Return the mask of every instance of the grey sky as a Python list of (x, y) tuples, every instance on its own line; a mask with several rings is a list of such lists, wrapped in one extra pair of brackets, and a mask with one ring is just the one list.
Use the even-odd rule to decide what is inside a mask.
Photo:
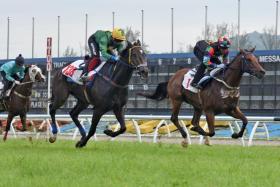
[[(0, 0), (0, 59), (6, 58), (7, 30), (7, 16), (11, 17), (10, 26), (10, 58), (14, 58), (18, 53), (22, 53), (26, 57), (31, 57), (31, 47), (32, 17), (35, 16), (35, 57), (45, 57), (46, 49), (46, 38), (49, 36), (53, 37), (53, 56), (57, 56), (57, 15), (61, 16), (60, 21), (60, 53), (62, 54), (67, 46), (73, 47), (79, 54), (81, 48), (85, 42), (85, 13), (88, 13), (89, 18), (88, 23), (88, 35), (94, 32), (98, 29), (111, 30), (112, 26), (112, 11), (115, 11), (115, 26), (124, 27), (131, 26), (133, 30), (141, 30), (141, 9), (145, 10), (144, 27), (144, 40), (149, 46), (149, 50), (155, 53), (169, 52), (171, 49), (171, 7), (174, 7), (174, 51), (179, 50), (180, 43), (189, 44), (194, 44), (198, 36), (200, 36), (204, 27), (204, 6), (208, 5), (208, 23), (212, 24), (231, 23), (237, 24), (237, 0), (165, 0), (103, 0), (105, 1), (95, 0)], [(264, 27), (269, 27), (275, 25), (275, 0), (241, 0), (241, 31), (251, 32), (256, 30), (261, 32)]]

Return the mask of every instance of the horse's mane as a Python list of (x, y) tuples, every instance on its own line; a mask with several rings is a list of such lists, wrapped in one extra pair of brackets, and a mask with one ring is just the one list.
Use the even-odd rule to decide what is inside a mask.
[(28, 73), (29, 69), (31, 66), (32, 65), (28, 65), (26, 66), (25, 67), (24, 73), (26, 73), (24, 74)]
[(228, 65), (232, 64), (235, 60), (236, 61), (237, 58), (241, 55), (241, 51), (240, 50), (237, 54), (231, 61)]

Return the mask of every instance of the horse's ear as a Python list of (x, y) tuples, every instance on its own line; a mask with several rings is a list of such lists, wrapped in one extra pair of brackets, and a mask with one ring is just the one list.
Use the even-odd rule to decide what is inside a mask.
[(136, 45), (135, 43), (136, 46), (141, 46), (141, 43), (139, 39), (137, 39), (136, 43), (135, 41)]
[(240, 48), (239, 50), (241, 54), (247, 53), (245, 51), (245, 50)]

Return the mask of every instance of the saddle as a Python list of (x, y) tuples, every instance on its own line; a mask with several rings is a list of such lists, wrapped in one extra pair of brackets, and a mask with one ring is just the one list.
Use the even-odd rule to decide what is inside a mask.
[[(187, 90), (192, 91), (190, 92), (197, 93), (198, 91), (198, 89), (192, 86), (191, 86), (190, 82), (191, 83), (197, 70), (195, 69), (197, 68), (194, 68), (190, 70), (184, 75), (183, 83), (182, 81), (182, 86)], [(222, 68), (216, 68), (212, 70), (205, 73), (203, 77), (198, 83), (198, 84), (202, 89), (206, 87), (206, 85), (210, 83), (213, 79), (214, 76), (222, 70)]]
[(70, 82), (75, 83), (80, 85), (84, 85), (83, 81), (89, 81), (87, 80), (94, 81), (90, 78), (92, 77), (101, 69), (106, 62), (101, 62), (101, 63), (97, 68), (92, 70), (93, 71), (88, 72), (87, 75), (83, 75), (83, 71), (85, 64), (84, 60), (77, 60), (62, 69), (62, 74), (67, 77), (67, 81)]

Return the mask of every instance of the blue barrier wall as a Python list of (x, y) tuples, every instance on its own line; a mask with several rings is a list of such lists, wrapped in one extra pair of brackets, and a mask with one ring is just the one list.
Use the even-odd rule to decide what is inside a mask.
[[(139, 79), (138, 75), (134, 74), (130, 82), (129, 89), (129, 100), (127, 106), (127, 113), (137, 113), (142, 114), (147, 113), (149, 114), (154, 113), (156, 114), (169, 113), (170, 108), (170, 104), (168, 100), (166, 100), (159, 102), (152, 101), (136, 95), (137, 92), (142, 91), (152, 92), (159, 82), (168, 81), (169, 79), (175, 72), (184, 67), (191, 68), (199, 63), (192, 53), (177, 53), (169, 54), (148, 54), (149, 77), (147, 81), (144, 82)], [(258, 57), (261, 64), (266, 70), (266, 75), (264, 79), (259, 80), (254, 77), (245, 74), (242, 79), (241, 86), (240, 108), (245, 112), (263, 115), (280, 115), (280, 105), (280, 50), (272, 50), (270, 51), (255, 51), (254, 54)], [(33, 113), (45, 113), (47, 104), (47, 83), (43, 84), (35, 84), (32, 98), (31, 109)], [(61, 58), (53, 58), (53, 67), (54, 69), (62, 67), (66, 64), (82, 58), (83, 57), (65, 57)], [(38, 64), (45, 72), (46, 64), (46, 58), (35, 58), (33, 59), (26, 59), (26, 64)], [(60, 112), (64, 113), (75, 106), (76, 100), (71, 97)], [(193, 108), (187, 104), (183, 106), (182, 113), (191, 114)], [(233, 58), (237, 52), (230, 52), (230, 58)], [(0, 64), (9, 61), (8, 60), (0, 60)], [(86, 111), (91, 113), (90, 110)]]

